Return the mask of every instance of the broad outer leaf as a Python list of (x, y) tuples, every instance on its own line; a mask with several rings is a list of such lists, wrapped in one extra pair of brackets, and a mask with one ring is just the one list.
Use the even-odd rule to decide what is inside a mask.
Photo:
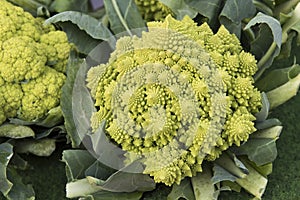
[(276, 69), (271, 71), (266, 74), (266, 76), (259, 80), (255, 85), (261, 90), (266, 91), (266, 92), (274, 89), (286, 83), (297, 76), (300, 72), (300, 65), (296, 64), (294, 64), (290, 67), (281, 69)]
[(82, 140), (86, 137), (88, 133), (90, 133), (91, 126), (90, 125), (90, 119), (92, 115), (93, 112), (96, 112), (96, 108), (94, 106), (94, 102), (92, 98), (88, 89), (87, 90), (85, 79), (86, 81), (87, 67), (87, 63), (83, 63), (80, 67), (77, 73), (76, 78), (74, 81), (72, 97), (72, 108), (74, 123), (76, 127), (77, 132), (69, 133), (70, 134), (76, 134), (78, 135), (74, 137), (80, 136), (78, 137)]
[(85, 178), (85, 172), (95, 161), (96, 160), (88, 151), (84, 150), (67, 150), (63, 151), (62, 161), (65, 162), (66, 166), (66, 170), (67, 174), (68, 182), (73, 181), (77, 179)]
[(74, 84), (78, 70), (82, 61), (82, 60), (78, 58), (73, 54), (75, 52), (72, 52), (69, 58), (69, 60), (67, 66), (67, 78), (65, 83), (63, 87), (62, 88), (62, 94), (60, 103), (64, 118), (65, 122), (65, 127), (67, 131), (67, 133), (71, 141), (72, 145), (72, 147), (77, 147), (81, 144), (81, 139), (78, 134), (76, 128), (74, 120), (72, 104), (72, 99)]
[(11, 189), (13, 185), (12, 182), (9, 181), (7, 177), (7, 167), (9, 162), (13, 155), (13, 147), (11, 144), (7, 143), (4, 143), (0, 144), (0, 192), (2, 192), (5, 197), (9, 192)]
[(190, 179), (188, 178), (186, 178), (181, 181), (180, 185), (174, 184), (173, 184), (171, 193), (168, 195), (167, 200), (177, 200), (181, 198), (183, 198), (187, 200), (195, 200), (195, 196), (193, 190)]
[(10, 124), (4, 124), (0, 126), (0, 137), (5, 137), (17, 139), (22, 138), (30, 137), (34, 137), (35, 134), (33, 130), (29, 127), (20, 125)]
[[(263, 34), (263, 36), (265, 36), (272, 37), (272, 41), (273, 41), (272, 45), (269, 47), (268, 51), (264, 52), (264, 56), (259, 60), (258, 66), (260, 71), (257, 73), (259, 77), (263, 72), (266, 69), (271, 65), (275, 57), (280, 53), (282, 37), (282, 30), (279, 21), (272, 17), (264, 14), (262, 13), (258, 13), (255, 17), (251, 19), (244, 29), (246, 30), (257, 24), (266, 24), (270, 29), (272, 34), (268, 34), (268, 35)], [(255, 47), (255, 45), (259, 47), (260, 45), (264, 46), (266, 40), (256, 40), (251, 44), (251, 48), (252, 50), (254, 45)]]
[(185, 2), (192, 8), (200, 14), (208, 18), (209, 25), (216, 24), (219, 14), (221, 10), (221, 6), (222, 0), (209, 0), (211, 1), (203, 0), (189, 0)]
[(35, 194), (32, 185), (28, 184), (27, 185), (22, 182), (22, 177), (18, 174), (16, 170), (12, 168), (8, 168), (8, 179), (12, 181), (13, 185), (11, 189), (6, 197), (9, 200), (35, 200)]
[(284, 103), (296, 95), (297, 95), (299, 89), (300, 83), (300, 74), (297, 75), (297, 76), (289, 81), (283, 85), (272, 90), (266, 93), (270, 103), (270, 109), (273, 109), (280, 105)]
[(204, 165), (203, 167), (203, 171), (201, 173), (197, 173), (197, 175), (191, 178), (191, 182), (193, 187), (194, 195), (196, 200), (208, 199), (210, 200), (217, 199), (214, 197), (215, 193), (215, 188), (214, 184), (212, 180), (212, 173), (210, 168), (208, 165)]
[(238, 155), (248, 155), (249, 159), (257, 164), (258, 166), (267, 164), (268, 163), (273, 162), (277, 156), (276, 140), (279, 138), (268, 139), (262, 138), (256, 139), (250, 139), (244, 144), (237, 148), (234, 148), (234, 152)]
[[(155, 183), (153, 179), (148, 175), (140, 173), (130, 173), (126, 172), (125, 173), (126, 169), (120, 169), (122, 170), (116, 172), (109, 177), (108, 179), (103, 182), (99, 182), (101, 183), (96, 185), (100, 186), (103, 190), (114, 192), (125, 192), (144, 191), (150, 191), (154, 189), (155, 189)], [(139, 168), (135, 171), (140, 171), (140, 165), (134, 165), (132, 166), (128, 166), (124, 168), (130, 167), (134, 167)], [(125, 171), (120, 171), (123, 170)]]
[(16, 141), (16, 152), (21, 153), (30, 153), (39, 156), (49, 156), (55, 151), (56, 147), (56, 139), (44, 138), (43, 139), (35, 140), (26, 140)]
[(238, 178), (223, 168), (216, 164), (214, 164), (213, 171), (214, 173), (211, 181), (212, 181), (213, 185), (214, 184), (218, 183), (222, 181), (226, 181), (226, 180), (234, 182), (234, 181)]
[(70, 21), (71, 22), (79, 27), (79, 29), (83, 30), (94, 39), (104, 40), (107, 41), (112, 35), (108, 28), (101, 23), (102, 22), (94, 18), (89, 15), (79, 12), (75, 11), (66, 11), (61, 13), (60, 13), (53, 16), (45, 21), (45, 24)]
[(175, 14), (177, 19), (181, 20), (186, 15), (187, 15), (192, 18), (196, 17), (197, 13), (197, 11), (193, 8), (188, 5), (184, 0), (175, 0), (177, 1), (171, 0), (158, 0), (162, 3), (171, 9)]
[(9, 119), (10, 123), (21, 125), (34, 125), (50, 128), (62, 122), (63, 120), (63, 118), (60, 106), (58, 106), (54, 108), (50, 109), (44, 118), (32, 121), (26, 121), (16, 118), (11, 118)]
[(255, 14), (256, 10), (255, 6), (253, 4), (252, 0), (227, 0), (219, 17), (220, 22), (232, 33), (236, 34), (239, 39), (241, 34), (242, 21), (243, 19), (251, 17)]
[(105, 180), (109, 178), (112, 174), (116, 172), (117, 171), (113, 169), (106, 166), (97, 160), (90, 166), (90, 167), (85, 170), (85, 176), (90, 176), (94, 177), (98, 179)]
[(63, 0), (55, 0), (51, 5), (50, 9), (55, 11), (57, 12), (70, 11), (70, 10), (74, 11), (78, 11), (83, 12), (85, 13), (89, 11), (88, 4), (89, 6), (89, 0), (67, 0), (69, 1)]
[(136, 5), (133, 0), (104, 0), (104, 4), (110, 25), (111, 30), (116, 34), (124, 32), (127, 32), (127, 34), (131, 35), (131, 31), (132, 29), (143, 28), (145, 27), (145, 23), (140, 14)]
[(255, 114), (256, 120), (257, 122), (261, 122), (267, 119), (268, 115), (269, 115), (269, 111), (270, 105), (269, 101), (265, 93), (263, 92), (261, 93), (262, 101), (262, 106), (261, 110), (257, 113)]
[(141, 192), (123, 193), (115, 193), (107, 191), (100, 191), (86, 197), (80, 198), (82, 200), (140, 200), (142, 197), (143, 193)]

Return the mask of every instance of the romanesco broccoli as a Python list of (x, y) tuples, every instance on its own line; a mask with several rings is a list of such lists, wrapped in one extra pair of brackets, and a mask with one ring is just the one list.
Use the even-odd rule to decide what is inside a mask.
[(30, 14), (26, 12), (21, 8), (13, 5), (4, 0), (0, 0), (1, 7), (0, 8), (0, 90), (2, 95), (0, 99), (0, 125), (8, 118), (12, 118), (16, 117), (26, 121), (32, 121), (42, 118), (51, 109), (59, 105), (59, 101), (61, 92), (60, 90), (65, 81), (65, 68), (71, 48), (65, 33), (57, 30), (52, 26), (44, 26), (42, 18), (35, 18)]
[(186, 17), (180, 22), (168, 15), (164, 22), (148, 22), (148, 32), (143, 32), (142, 37), (123, 37), (118, 40), (115, 50), (106, 64), (101, 64), (90, 69), (87, 75), (87, 84), (95, 101), (95, 106), (99, 109), (91, 116), (91, 125), (94, 132), (99, 127), (102, 121), (106, 121), (105, 129), (108, 137), (126, 152), (127, 162), (140, 158), (145, 166), (144, 173), (152, 176), (156, 182), (161, 182), (167, 185), (178, 184), (186, 176), (190, 177), (202, 171), (201, 165), (204, 160), (211, 161), (219, 157), (222, 152), (233, 145), (239, 146), (248, 139), (249, 135), (255, 131), (254, 122), (254, 114), (261, 109), (261, 99), (259, 91), (253, 86), (253, 76), (257, 69), (255, 57), (243, 51), (239, 41), (235, 35), (228, 32), (223, 25), (215, 35), (206, 22), (199, 27), (191, 18)]

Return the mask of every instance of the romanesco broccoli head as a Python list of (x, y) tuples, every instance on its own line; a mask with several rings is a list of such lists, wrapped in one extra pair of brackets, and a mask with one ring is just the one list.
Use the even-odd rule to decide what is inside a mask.
[(135, 2), (138, 7), (139, 11), (144, 19), (147, 21), (151, 21), (153, 20), (157, 21), (162, 20), (169, 14), (172, 14), (173, 16), (173, 13), (170, 8), (166, 6), (158, 0), (135, 0)]
[(28, 121), (36, 120), (43, 117), (51, 109), (59, 105), (60, 94), (60, 90), (65, 80), (65, 68), (71, 48), (65, 33), (61, 31), (56, 31), (53, 26), (43, 26), (44, 19), (39, 18), (35, 18), (30, 14), (26, 12), (21, 8), (13, 5), (4, 0), (0, 0), (1, 5), (0, 10), (0, 89), (2, 96), (0, 99), (0, 125), (8, 118), (18, 117), (23, 120)]
[(229, 33), (223, 25), (215, 35), (206, 22), (200, 26), (187, 16), (179, 22), (169, 15), (164, 22), (148, 22), (149, 32), (143, 32), (142, 37), (122, 37), (117, 41), (116, 48), (112, 53), (108, 62), (91, 68), (87, 75), (87, 85), (90, 90), (98, 111), (91, 116), (91, 127), (95, 132), (102, 121), (106, 121), (105, 128), (107, 136), (126, 152), (127, 162), (133, 161), (137, 158), (141, 159), (145, 166), (144, 173), (152, 176), (156, 182), (161, 182), (167, 185), (178, 184), (185, 177), (190, 177), (202, 171), (201, 165), (204, 160), (214, 160), (225, 150), (233, 145), (239, 145), (247, 140), (250, 134), (256, 130), (254, 126), (254, 114), (260, 110), (261, 104), (260, 92), (253, 85), (253, 75), (257, 69), (255, 57), (243, 51), (239, 41), (235, 35)]

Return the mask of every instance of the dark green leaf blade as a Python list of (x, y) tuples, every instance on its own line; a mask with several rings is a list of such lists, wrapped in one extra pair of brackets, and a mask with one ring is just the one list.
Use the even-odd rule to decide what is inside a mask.
[(29, 137), (34, 137), (35, 135), (34, 131), (29, 127), (21, 125), (11, 124), (7, 123), (0, 126), (0, 137), (5, 137), (17, 139)]
[(112, 36), (112, 35), (108, 28), (101, 23), (102, 22), (94, 18), (89, 15), (79, 12), (75, 11), (66, 11), (55, 15), (51, 17), (45, 21), (45, 24), (70, 21), (71, 22), (79, 27), (79, 29), (83, 30), (94, 39), (105, 40), (105, 41), (109, 40)]
[(78, 134), (76, 128), (74, 120), (72, 103), (72, 99), (74, 84), (75, 78), (76, 80), (77, 73), (82, 62), (82, 59), (80, 59), (72, 52), (70, 55), (69, 60), (67, 66), (67, 78), (65, 83), (62, 88), (62, 94), (60, 103), (64, 118), (65, 122), (65, 127), (72, 144), (72, 147), (77, 147), (81, 144), (81, 139)]
[(89, 197), (83, 197), (79, 199), (86, 200), (137, 200), (141, 199), (141, 198), (143, 194), (142, 192), (124, 193), (116, 193), (105, 191), (100, 191), (93, 194), (88, 196)]
[(13, 185), (12, 182), (9, 181), (7, 177), (7, 167), (9, 162), (13, 155), (13, 147), (11, 144), (7, 143), (4, 143), (0, 144), (0, 183), (0, 190), (5, 197), (9, 192), (11, 189)]
[[(251, 19), (244, 29), (246, 30), (257, 24), (266, 24), (269, 29), (270, 29), (272, 34), (265, 34), (267, 30), (265, 26), (260, 27), (264, 29), (265, 29), (264, 34), (259, 36), (264, 38), (262, 39), (257, 39), (253, 41), (251, 45), (251, 49), (253, 49), (253, 45), (259, 47), (256, 49), (260, 49), (260, 48), (265, 46), (266, 42), (272, 40), (272, 44), (268, 47), (267, 51), (265, 50), (264, 49), (263, 55), (260, 60), (259, 60), (258, 65), (259, 70), (255, 76), (255, 79), (258, 79), (265, 70), (272, 64), (275, 57), (280, 53), (282, 38), (282, 29), (279, 21), (276, 19), (270, 16), (266, 15), (262, 13), (258, 13), (255, 17)], [(256, 53), (251, 51), (251, 52), (255, 54)], [(265, 38), (268, 37), (270, 38)], [(258, 58), (259, 59), (259, 55)]]
[(96, 159), (86, 150), (67, 150), (63, 151), (62, 161), (65, 162), (66, 166), (66, 169), (68, 178), (68, 182), (78, 179), (85, 178), (85, 171), (94, 163)]
[(110, 25), (111, 30), (116, 34), (124, 32), (126, 32), (130, 35), (131, 35), (131, 31), (132, 29), (143, 28), (145, 27), (145, 23), (140, 14), (137, 7), (134, 2), (133, 0), (104, 0), (104, 5), (107, 12), (108, 18)]
[(197, 13), (198, 12), (188, 5), (184, 0), (175, 0), (177, 1), (171, 0), (160, 0), (161, 4), (162, 3), (171, 9), (175, 14), (177, 19), (181, 20), (185, 16), (187, 15), (192, 18), (196, 17)]
[(12, 188), (6, 197), (9, 200), (34, 200), (35, 198), (35, 194), (32, 185), (29, 184), (27, 185), (23, 183), (22, 178), (17, 172), (16, 170), (12, 168), (8, 168), (8, 178), (13, 182), (13, 186)]
[(213, 25), (217, 23), (218, 17), (221, 10), (221, 6), (222, 0), (212, 0), (208, 1), (204, 0), (190, 0), (186, 1), (188, 5), (200, 14), (208, 18), (208, 23), (211, 25)]
[(172, 186), (172, 190), (170, 194), (168, 195), (167, 200), (177, 200), (181, 198), (183, 198), (187, 200), (195, 200), (195, 198), (191, 183), (190, 179), (189, 178), (185, 178), (185, 179), (181, 181), (180, 185), (175, 184)]
[(238, 38), (240, 38), (241, 32), (242, 20), (246, 18), (252, 17), (255, 14), (256, 10), (254, 5), (253, 4), (252, 0), (227, 0), (219, 17), (220, 22), (232, 33), (236, 34)]

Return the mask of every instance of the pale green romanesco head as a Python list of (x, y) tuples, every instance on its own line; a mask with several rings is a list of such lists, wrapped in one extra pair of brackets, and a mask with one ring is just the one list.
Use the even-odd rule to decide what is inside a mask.
[(219, 157), (222, 152), (233, 145), (239, 146), (248, 139), (250, 134), (256, 130), (254, 126), (254, 114), (261, 109), (261, 99), (259, 91), (253, 86), (253, 76), (257, 69), (256, 62), (254, 56), (242, 50), (241, 44), (235, 35), (231, 34), (222, 25), (215, 35), (206, 23), (199, 26), (187, 16), (180, 22), (169, 16), (162, 22), (148, 22), (149, 32), (143, 32), (141, 39), (135, 36), (119, 38), (115, 50), (106, 64), (101, 64), (90, 69), (87, 76), (87, 84), (95, 101), (95, 105), (98, 111), (93, 114), (91, 120), (91, 125), (94, 131), (98, 128), (102, 121), (106, 121), (105, 129), (108, 137), (126, 152), (127, 162), (140, 158), (145, 166), (144, 173), (153, 176), (155, 182), (161, 182), (167, 185), (178, 184), (185, 177), (190, 177), (202, 171), (201, 165), (204, 160), (211, 161)]
[(0, 8), (0, 89), (2, 96), (0, 99), (0, 125), (8, 118), (12, 118), (16, 117), (26, 121), (36, 120), (43, 117), (50, 109), (58, 106), (61, 92), (60, 89), (65, 81), (65, 68), (71, 48), (66, 35), (64, 32), (55, 30), (54, 26), (43, 26), (44, 19), (39, 18), (35, 18), (30, 14), (26, 12), (21, 8), (13, 5), (4, 0), (0, 0), (1, 7)]
[(144, 19), (147, 21), (158, 21), (163, 20), (166, 16), (170, 14), (173, 15), (173, 13), (171, 9), (166, 6), (158, 0), (135, 0), (135, 2), (138, 7), (139, 11)]

